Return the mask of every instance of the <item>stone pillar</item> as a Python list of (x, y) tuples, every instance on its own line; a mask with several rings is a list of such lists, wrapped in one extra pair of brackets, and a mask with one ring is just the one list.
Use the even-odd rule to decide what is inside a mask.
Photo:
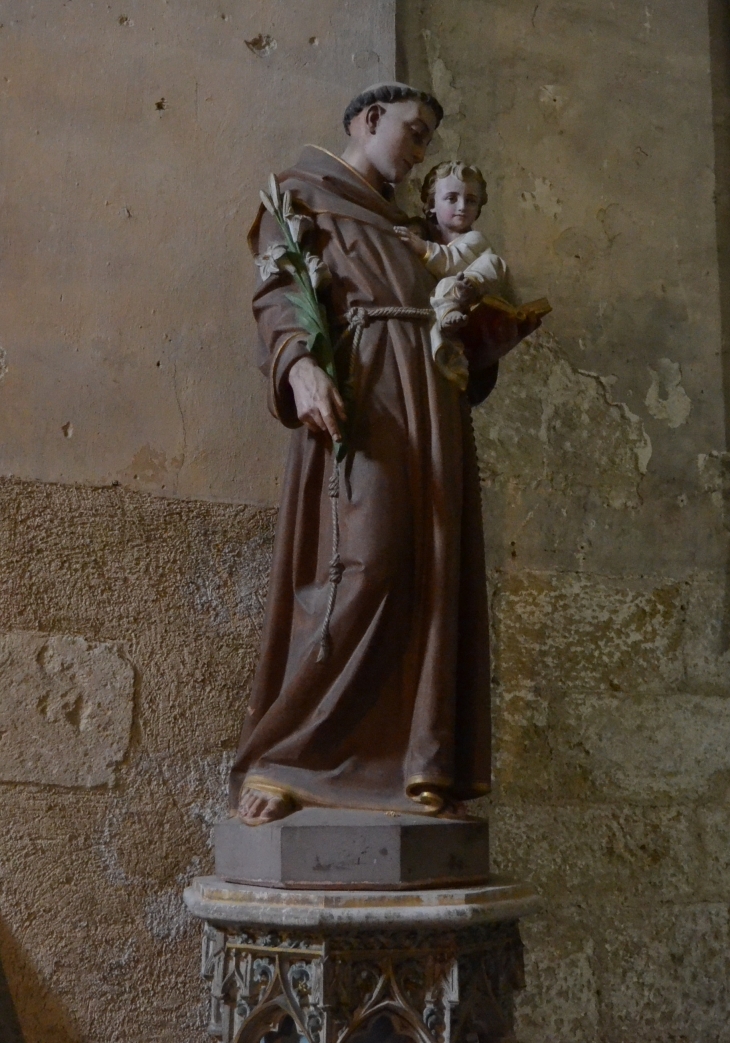
[(353, 1043), (415, 1043), (505, 1043), (513, 1040), (513, 995), (524, 983), (519, 918), (537, 910), (540, 900), (528, 885), (505, 881), (461, 888), (417, 890), (295, 890), (230, 883), (218, 877), (197, 878), (184, 894), (189, 911), (204, 921), (202, 975), (210, 984), (209, 1034), (227, 1043), (335, 1043), (346, 1038)]

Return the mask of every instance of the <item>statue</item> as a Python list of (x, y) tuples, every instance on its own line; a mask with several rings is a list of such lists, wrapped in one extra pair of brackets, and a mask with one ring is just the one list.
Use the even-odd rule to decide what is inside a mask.
[(431, 329), (431, 346), (435, 364), (446, 378), (465, 391), (469, 381), (469, 366), (461, 339), (450, 335), (467, 323), (470, 308), (489, 288), (498, 294), (506, 276), (506, 264), (489, 247), (483, 234), (472, 228), (487, 200), (486, 184), (480, 169), (455, 162), (446, 162), (434, 167), (425, 178), (422, 193), (425, 211), (431, 225), (429, 239), (424, 239), (408, 227), (395, 227), (396, 233), (421, 259), (431, 273), (439, 280), (431, 298), (435, 319)]
[[(469, 408), (494, 388), (498, 358), (539, 325), (539, 314), (505, 310), (487, 346), (457, 362), (459, 380), (433, 363), (431, 337), (435, 278), (404, 228), (408, 219), (393, 201), (393, 189), (422, 159), (443, 114), (435, 98), (401, 83), (373, 86), (351, 102), (343, 118), (349, 141), (341, 159), (317, 146), (305, 147), (295, 167), (274, 180), (249, 236), (263, 278), (252, 302), (260, 333), (260, 366), (268, 380), (270, 411), (293, 432), (283, 487), (259, 665), (231, 779), (231, 807), (248, 826), (271, 822), (307, 805), (461, 817), (465, 802), (488, 792), (490, 785), (489, 657), (486, 584), (478, 472)], [(448, 284), (451, 319), (441, 325), (451, 339), (467, 302)], [(455, 236), (469, 233), (476, 213), (452, 227)], [(297, 254), (297, 265), (278, 263)], [(310, 286), (307, 301), (296, 288)], [(311, 301), (314, 286), (323, 305)]]

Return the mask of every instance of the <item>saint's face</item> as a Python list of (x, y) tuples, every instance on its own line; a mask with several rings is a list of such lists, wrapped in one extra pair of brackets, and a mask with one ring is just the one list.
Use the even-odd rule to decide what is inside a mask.
[(472, 179), (462, 180), (453, 174), (437, 181), (434, 187), (434, 209), (437, 223), (442, 232), (459, 235), (469, 231), (479, 215), (481, 194), (479, 183)]
[(415, 165), (422, 162), (436, 126), (436, 114), (427, 106), (416, 99), (386, 104), (375, 133), (369, 139), (367, 145), (368, 157), (386, 182), (400, 183)]

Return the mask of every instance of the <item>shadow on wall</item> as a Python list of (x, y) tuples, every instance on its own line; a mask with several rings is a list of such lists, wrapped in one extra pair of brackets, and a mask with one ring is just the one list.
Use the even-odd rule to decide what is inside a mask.
[(3, 966), (0, 963), (0, 1038), (6, 1043), (25, 1043), (22, 1034)]
[(31, 962), (2, 919), (0, 919), (0, 1043), (79, 1043), (80, 1033), (74, 1029), (70, 1016), (58, 999), (49, 994)]
[[(725, 0), (708, 0), (710, 39), (715, 161), (715, 201), (722, 332), (722, 362), (725, 415), (725, 448), (723, 482), (725, 527), (730, 530), (730, 8)], [(730, 646), (730, 558), (726, 568), (725, 599), (721, 652), (726, 652)]]

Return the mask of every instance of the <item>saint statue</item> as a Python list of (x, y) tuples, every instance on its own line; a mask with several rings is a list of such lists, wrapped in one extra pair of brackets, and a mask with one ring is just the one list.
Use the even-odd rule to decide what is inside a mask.
[[(262, 281), (252, 301), (260, 336), (260, 367), (267, 379), (270, 410), (292, 433), (282, 493), (259, 664), (231, 780), (231, 808), (249, 826), (276, 820), (304, 806), (463, 815), (463, 802), (487, 793), (490, 787), (489, 649), (486, 582), (478, 470), (470, 410), (494, 388), (498, 358), (539, 323), (514, 320), (501, 326), (501, 342), (471, 365), (465, 390), (444, 376), (432, 359), (430, 302), (437, 280), (402, 235), (409, 218), (393, 202), (393, 188), (421, 161), (443, 114), (437, 99), (404, 84), (371, 87), (350, 103), (343, 119), (349, 142), (340, 158), (317, 146), (306, 146), (297, 164), (277, 178), (288, 205), (307, 226), (307, 247), (332, 277), (321, 296), (332, 332), (341, 391), (316, 360), (293, 299), (291, 274), (261, 261)], [(249, 236), (257, 258), (276, 257), (282, 231), (271, 213), (262, 207)]]

